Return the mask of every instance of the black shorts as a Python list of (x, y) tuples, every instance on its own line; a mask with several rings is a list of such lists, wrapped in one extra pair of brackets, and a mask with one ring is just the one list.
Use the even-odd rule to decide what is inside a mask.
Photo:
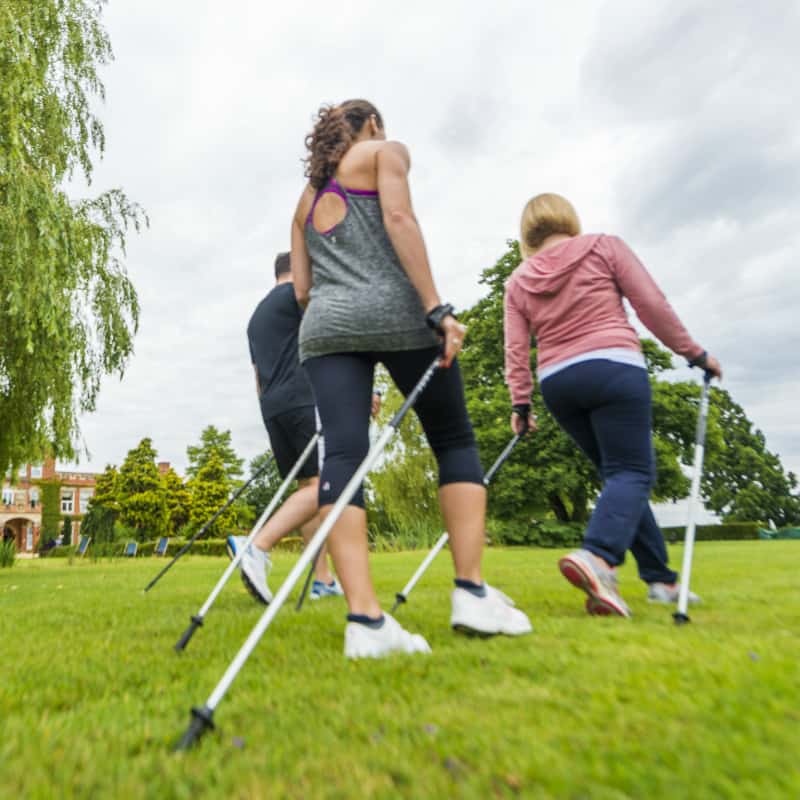
[[(292, 469), (316, 431), (316, 420), (314, 406), (304, 406), (263, 420), (269, 436), (272, 451), (281, 477), (285, 478)], [(297, 474), (298, 479), (312, 478), (318, 476), (318, 450), (316, 445)]]

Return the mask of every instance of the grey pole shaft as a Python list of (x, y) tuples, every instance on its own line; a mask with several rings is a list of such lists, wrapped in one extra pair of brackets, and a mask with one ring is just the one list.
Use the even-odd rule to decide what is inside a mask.
[(319, 527), (269, 605), (231, 663), (209, 698), (204, 708), (211, 714), (222, 699), (299, 579), (329, 535), (332, 529), (358, 489), (368, 472), (381, 455), (405, 415), (428, 384), (439, 365), (438, 356), (428, 368), (398, 411), (381, 434), (334, 504), (323, 523)]
[(693, 471), (684, 548), (677, 613), (685, 617), (687, 613), (696, 524), (696, 513), (700, 495), (700, 485), (704, 456), (704, 448), (709, 401), (709, 389), (711, 377), (711, 373), (705, 373), (696, 433)]
[(313, 436), (265, 510), (254, 525), (243, 547), (239, 548), (235, 556), (212, 591), (208, 598), (197, 614), (202, 619), (208, 612), (233, 572), (238, 566), (245, 551), (261, 528), (269, 518), (298, 473), (309, 457), (320, 436), (319, 430)]
[(443, 532), (431, 550), (402, 590), (401, 595), (405, 598), (412, 591), (416, 584), (445, 545), (449, 537), (447, 532)]

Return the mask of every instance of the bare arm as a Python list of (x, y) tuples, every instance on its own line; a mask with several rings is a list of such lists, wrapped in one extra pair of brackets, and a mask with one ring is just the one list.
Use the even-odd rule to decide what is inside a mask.
[(412, 209), (408, 177), (410, 158), (405, 146), (397, 142), (388, 142), (376, 153), (377, 183), (385, 228), (396, 253), (412, 284), (417, 291), (427, 313), (441, 303), (434, 283), (421, 230)]
[(304, 191), (299, 202), (292, 222), (291, 233), (291, 269), (295, 295), (298, 303), (304, 308), (308, 304), (310, 291), (312, 284), (312, 276), (310, 260), (306, 246), (304, 232), (305, 224), (313, 199), (313, 190), (309, 184)]
[(254, 368), (256, 388), (257, 390), (257, 395), (260, 399), (261, 393), (261, 389), (259, 375), (258, 370), (256, 364), (253, 365)]
[[(387, 142), (376, 155), (377, 183), (385, 229), (402, 266), (419, 296), (425, 311), (429, 312), (441, 304), (440, 298), (433, 279), (421, 230), (412, 209), (408, 177), (410, 158), (405, 146), (397, 142)], [(444, 352), (442, 366), (449, 367), (463, 345), (466, 329), (451, 314), (442, 319), (440, 332), (443, 336)]]

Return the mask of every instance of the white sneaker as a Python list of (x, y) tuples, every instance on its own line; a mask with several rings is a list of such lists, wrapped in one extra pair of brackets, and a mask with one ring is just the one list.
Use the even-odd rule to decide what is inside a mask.
[(372, 628), (356, 622), (348, 622), (345, 631), (344, 656), (352, 659), (363, 658), (379, 658), (395, 653), (431, 653), (431, 648), (423, 637), (418, 634), (412, 634), (404, 629), (390, 614), (384, 613), (384, 624), (379, 628)]
[(265, 604), (269, 604), (273, 597), (267, 583), (267, 576), (271, 570), (271, 560), (268, 554), (260, 550), (253, 543), (244, 551), (240, 564), (240, 572), (244, 585), (255, 599)]
[[(649, 583), (648, 587), (647, 600), (652, 603), (673, 604), (678, 602), (680, 589), (680, 583), (671, 584), (661, 583)], [(689, 590), (688, 595), (688, 603), (693, 604), (697, 604), (701, 602), (700, 596)]]
[(239, 551), (244, 547), (247, 540), (247, 536), (241, 536), (229, 535), (226, 540), (226, 549), (230, 559), (233, 560)]
[(590, 598), (586, 603), (586, 609), (589, 614), (598, 616), (613, 615), (631, 617), (631, 611), (619, 593), (616, 572), (611, 569), (602, 566), (588, 550), (580, 549), (560, 559), (558, 565), (561, 572), (569, 582), (586, 593)]
[(501, 634), (516, 636), (530, 633), (533, 629), (527, 615), (514, 607), (513, 601), (505, 594), (485, 583), (486, 591), (485, 597), (479, 597), (466, 589), (456, 587), (452, 593), (452, 611), (450, 623), (453, 628), (469, 634), (476, 634), (486, 636)]
[(331, 597), (344, 596), (344, 592), (338, 581), (334, 578), (330, 584), (316, 579), (313, 581), (311, 590), (309, 596), (311, 600), (318, 600), (327, 597)]

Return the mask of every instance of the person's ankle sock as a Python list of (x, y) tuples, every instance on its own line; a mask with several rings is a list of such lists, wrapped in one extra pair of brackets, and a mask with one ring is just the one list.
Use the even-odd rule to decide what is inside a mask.
[(454, 581), (455, 586), (466, 590), (475, 596), (482, 598), (487, 595), (485, 583), (478, 584), (472, 581), (464, 579), (456, 578)]
[(353, 622), (361, 624), (373, 629), (379, 629), (385, 624), (385, 617), (382, 613), (378, 618), (362, 614), (358, 614), (348, 613), (347, 618), (348, 622)]

